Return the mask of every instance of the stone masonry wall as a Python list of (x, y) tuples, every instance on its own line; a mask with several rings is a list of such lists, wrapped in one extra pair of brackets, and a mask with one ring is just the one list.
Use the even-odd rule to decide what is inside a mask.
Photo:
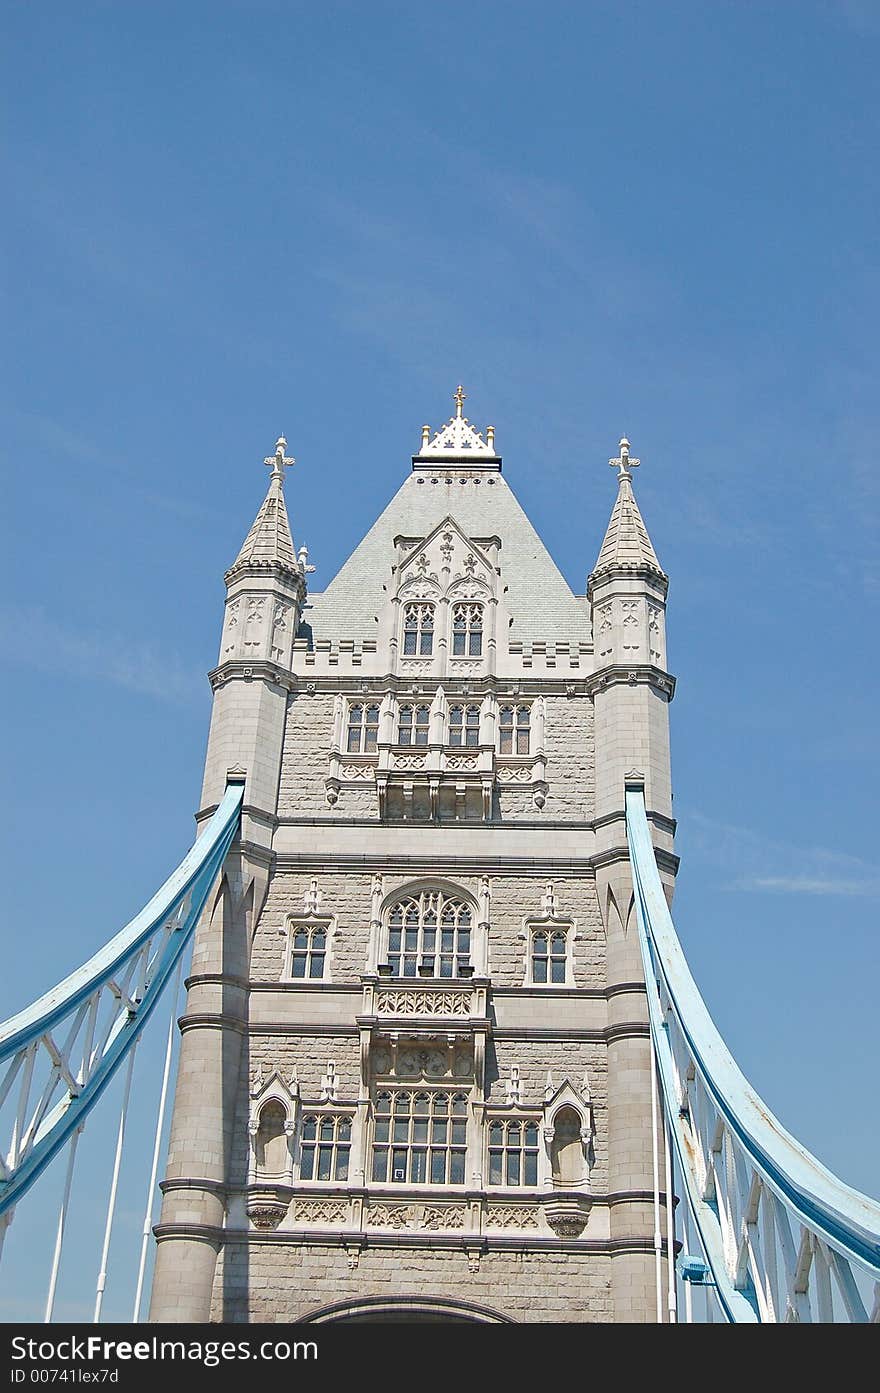
[(612, 1319), (609, 1258), (593, 1253), (516, 1251), (483, 1253), (478, 1270), (472, 1272), (464, 1249), (369, 1247), (360, 1252), (358, 1266), (352, 1271), (345, 1247), (262, 1241), (247, 1245), (228, 1242), (218, 1265), (211, 1319), (215, 1321), (296, 1322), (328, 1305), (372, 1297), (388, 1298), (414, 1297), (470, 1303), (519, 1322), (606, 1322)]
[[(536, 811), (530, 790), (498, 785), (496, 805), (501, 821), (531, 821), (543, 816), (547, 820), (585, 821), (593, 817), (595, 794), (594, 763), (594, 707), (591, 699), (550, 696), (545, 697), (545, 746), (549, 792), (542, 814)], [(333, 694), (300, 692), (289, 697), (277, 812), (283, 817), (327, 817), (343, 819), (363, 817), (378, 821), (378, 801), (374, 783), (364, 787), (343, 786), (338, 801), (332, 808), (326, 801), (325, 781), (329, 772), (329, 753), (333, 730)]]
[[(353, 872), (334, 872), (316, 875), (286, 870), (273, 876), (253, 943), (251, 977), (258, 982), (279, 982), (283, 970), (287, 916), (302, 914), (304, 895), (315, 879), (321, 896), (319, 913), (337, 917), (331, 946), (328, 976), (334, 982), (357, 982), (366, 967), (369, 943), (372, 876)], [(537, 877), (492, 876), (488, 967), (494, 986), (513, 987), (524, 984), (526, 941), (522, 936), (524, 916), (540, 916), (545, 882)], [(553, 878), (558, 914), (575, 919), (574, 962), (575, 986), (600, 988), (604, 985), (604, 937), (594, 880), (585, 878)], [(383, 878), (386, 897), (401, 887), (422, 885), (425, 879), (391, 872)], [(478, 898), (479, 877), (446, 874), (441, 877)]]

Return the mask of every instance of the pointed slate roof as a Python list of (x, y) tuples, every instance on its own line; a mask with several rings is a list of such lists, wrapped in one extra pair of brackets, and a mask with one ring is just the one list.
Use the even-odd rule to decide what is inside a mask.
[(283, 494), (283, 469), (293, 464), (294, 460), (283, 455), (286, 442), (282, 436), (277, 443), (275, 455), (264, 462), (273, 467), (267, 494), (228, 575), (248, 566), (263, 566), (273, 563), (289, 570), (299, 570)]
[(619, 469), (618, 494), (592, 576), (597, 576), (600, 572), (625, 567), (647, 568), (665, 578), (641, 515), (633, 493), (630, 469), (639, 465), (639, 460), (629, 457), (629, 443), (624, 437), (620, 443), (621, 456), (608, 462)]
[(302, 617), (316, 639), (368, 639), (377, 637), (376, 617), (386, 602), (395, 537), (424, 538), (450, 515), (467, 537), (477, 540), (497, 536), (502, 542), (499, 559), (506, 604), (513, 619), (509, 637), (521, 641), (590, 639), (590, 621), (585, 598), (574, 595), (497, 467), (478, 473), (472, 466), (448, 465), (418, 457), (412, 473), (324, 592), (310, 596)]

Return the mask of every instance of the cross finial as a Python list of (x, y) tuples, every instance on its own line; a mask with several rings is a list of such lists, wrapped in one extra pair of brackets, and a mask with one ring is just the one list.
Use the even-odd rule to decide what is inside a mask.
[(640, 460), (629, 455), (630, 442), (624, 435), (619, 442), (620, 455), (616, 458), (609, 459), (609, 465), (618, 469), (618, 479), (629, 478), (631, 469), (640, 466)]
[(276, 442), (275, 455), (264, 459), (264, 465), (272, 468), (271, 480), (278, 479), (283, 482), (284, 468), (293, 466), (295, 462), (294, 457), (287, 457), (284, 452), (287, 446), (287, 440), (281, 435)]
[(461, 384), (459, 384), (454, 395), (454, 400), (456, 404), (456, 417), (461, 418), (463, 414), (463, 404), (466, 397)]

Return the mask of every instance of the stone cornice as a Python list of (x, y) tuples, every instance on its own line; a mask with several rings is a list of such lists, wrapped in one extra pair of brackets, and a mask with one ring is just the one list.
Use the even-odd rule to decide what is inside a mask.
[(292, 1037), (339, 1037), (358, 1038), (362, 1027), (403, 1028), (418, 1030), (421, 1023), (426, 1028), (447, 1030), (456, 1026), (488, 1030), (490, 1025), (495, 1040), (537, 1040), (563, 1043), (572, 1041), (609, 1044), (621, 1039), (648, 1036), (649, 1028), (646, 1022), (622, 1022), (599, 1028), (511, 1026), (498, 1028), (488, 1018), (462, 1017), (360, 1017), (351, 1023), (299, 1022), (289, 1019), (261, 1022), (247, 1022), (226, 1013), (201, 1013), (181, 1017), (179, 1023), (181, 1031), (198, 1028), (231, 1029), (242, 1035)]
[(593, 673), (588, 679), (586, 685), (587, 693), (592, 696), (612, 686), (623, 684), (634, 686), (643, 684), (648, 685), (661, 692), (671, 701), (675, 693), (676, 680), (672, 675), (653, 665), (647, 664), (634, 664), (632, 665), (611, 665)]
[(661, 569), (645, 562), (635, 563), (616, 562), (605, 566), (592, 572), (587, 579), (587, 596), (591, 601), (596, 589), (608, 583), (617, 580), (629, 580), (638, 579), (650, 581), (665, 599), (668, 593), (669, 578)]
[[(380, 1233), (374, 1230), (331, 1228), (264, 1231), (196, 1224), (173, 1223), (154, 1225), (153, 1232), (158, 1242), (176, 1239), (195, 1239), (218, 1245), (280, 1245), (294, 1247), (327, 1247), (390, 1248), (400, 1250), (451, 1250), (466, 1253), (470, 1251), (531, 1251), (607, 1255), (619, 1253), (652, 1253), (654, 1249), (652, 1235), (612, 1238), (591, 1238), (563, 1239), (532, 1233), (519, 1236), (481, 1232), (447, 1235), (434, 1232), (410, 1233), (399, 1230), (389, 1233)], [(593, 1206), (602, 1201), (591, 1196)], [(665, 1238), (660, 1249), (665, 1252)]]
[(265, 681), (282, 688), (289, 693), (297, 690), (297, 681), (292, 672), (270, 661), (257, 659), (246, 663), (240, 660), (230, 660), (219, 665), (208, 673), (208, 679), (214, 692), (232, 680)]
[(288, 674), (300, 698), (319, 694), (323, 695), (380, 696), (390, 691), (393, 695), (410, 696), (415, 687), (426, 693), (433, 693), (441, 684), (447, 696), (467, 694), (476, 698), (491, 695), (503, 700), (532, 699), (540, 695), (579, 698), (590, 697), (593, 675), (585, 672), (576, 675), (536, 676), (529, 674), (462, 676), (448, 673), (441, 679), (431, 674), (399, 674), (325, 673), (320, 675), (300, 671)]
[(279, 560), (252, 558), (247, 560), (237, 561), (225, 572), (224, 579), (227, 587), (242, 579), (251, 577), (264, 582), (267, 576), (272, 576), (291, 587), (296, 593), (295, 597), (300, 603), (305, 599), (307, 588), (302, 572), (296, 563), (289, 563)]

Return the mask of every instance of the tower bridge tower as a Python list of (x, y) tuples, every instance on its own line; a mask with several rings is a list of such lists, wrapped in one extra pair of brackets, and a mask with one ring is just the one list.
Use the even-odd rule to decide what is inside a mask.
[(185, 1015), (150, 1316), (157, 1321), (399, 1320), (594, 1321), (654, 1320), (654, 1238), (650, 1044), (625, 829), (625, 786), (643, 784), (660, 869), (670, 897), (674, 875), (667, 710), (674, 684), (665, 667), (665, 578), (634, 499), (628, 440), (616, 458), (618, 497), (585, 596), (572, 593), (507, 484), (491, 426), (481, 433), (467, 420), (460, 387), (451, 419), (436, 433), (427, 427), (405, 483), (325, 591), (309, 594), (307, 552), (295, 550), (283, 496), (286, 441), (278, 440), (266, 499), (226, 580), (227, 593), (200, 818), (217, 806), (230, 772), (246, 777), (241, 833), (197, 933)]

